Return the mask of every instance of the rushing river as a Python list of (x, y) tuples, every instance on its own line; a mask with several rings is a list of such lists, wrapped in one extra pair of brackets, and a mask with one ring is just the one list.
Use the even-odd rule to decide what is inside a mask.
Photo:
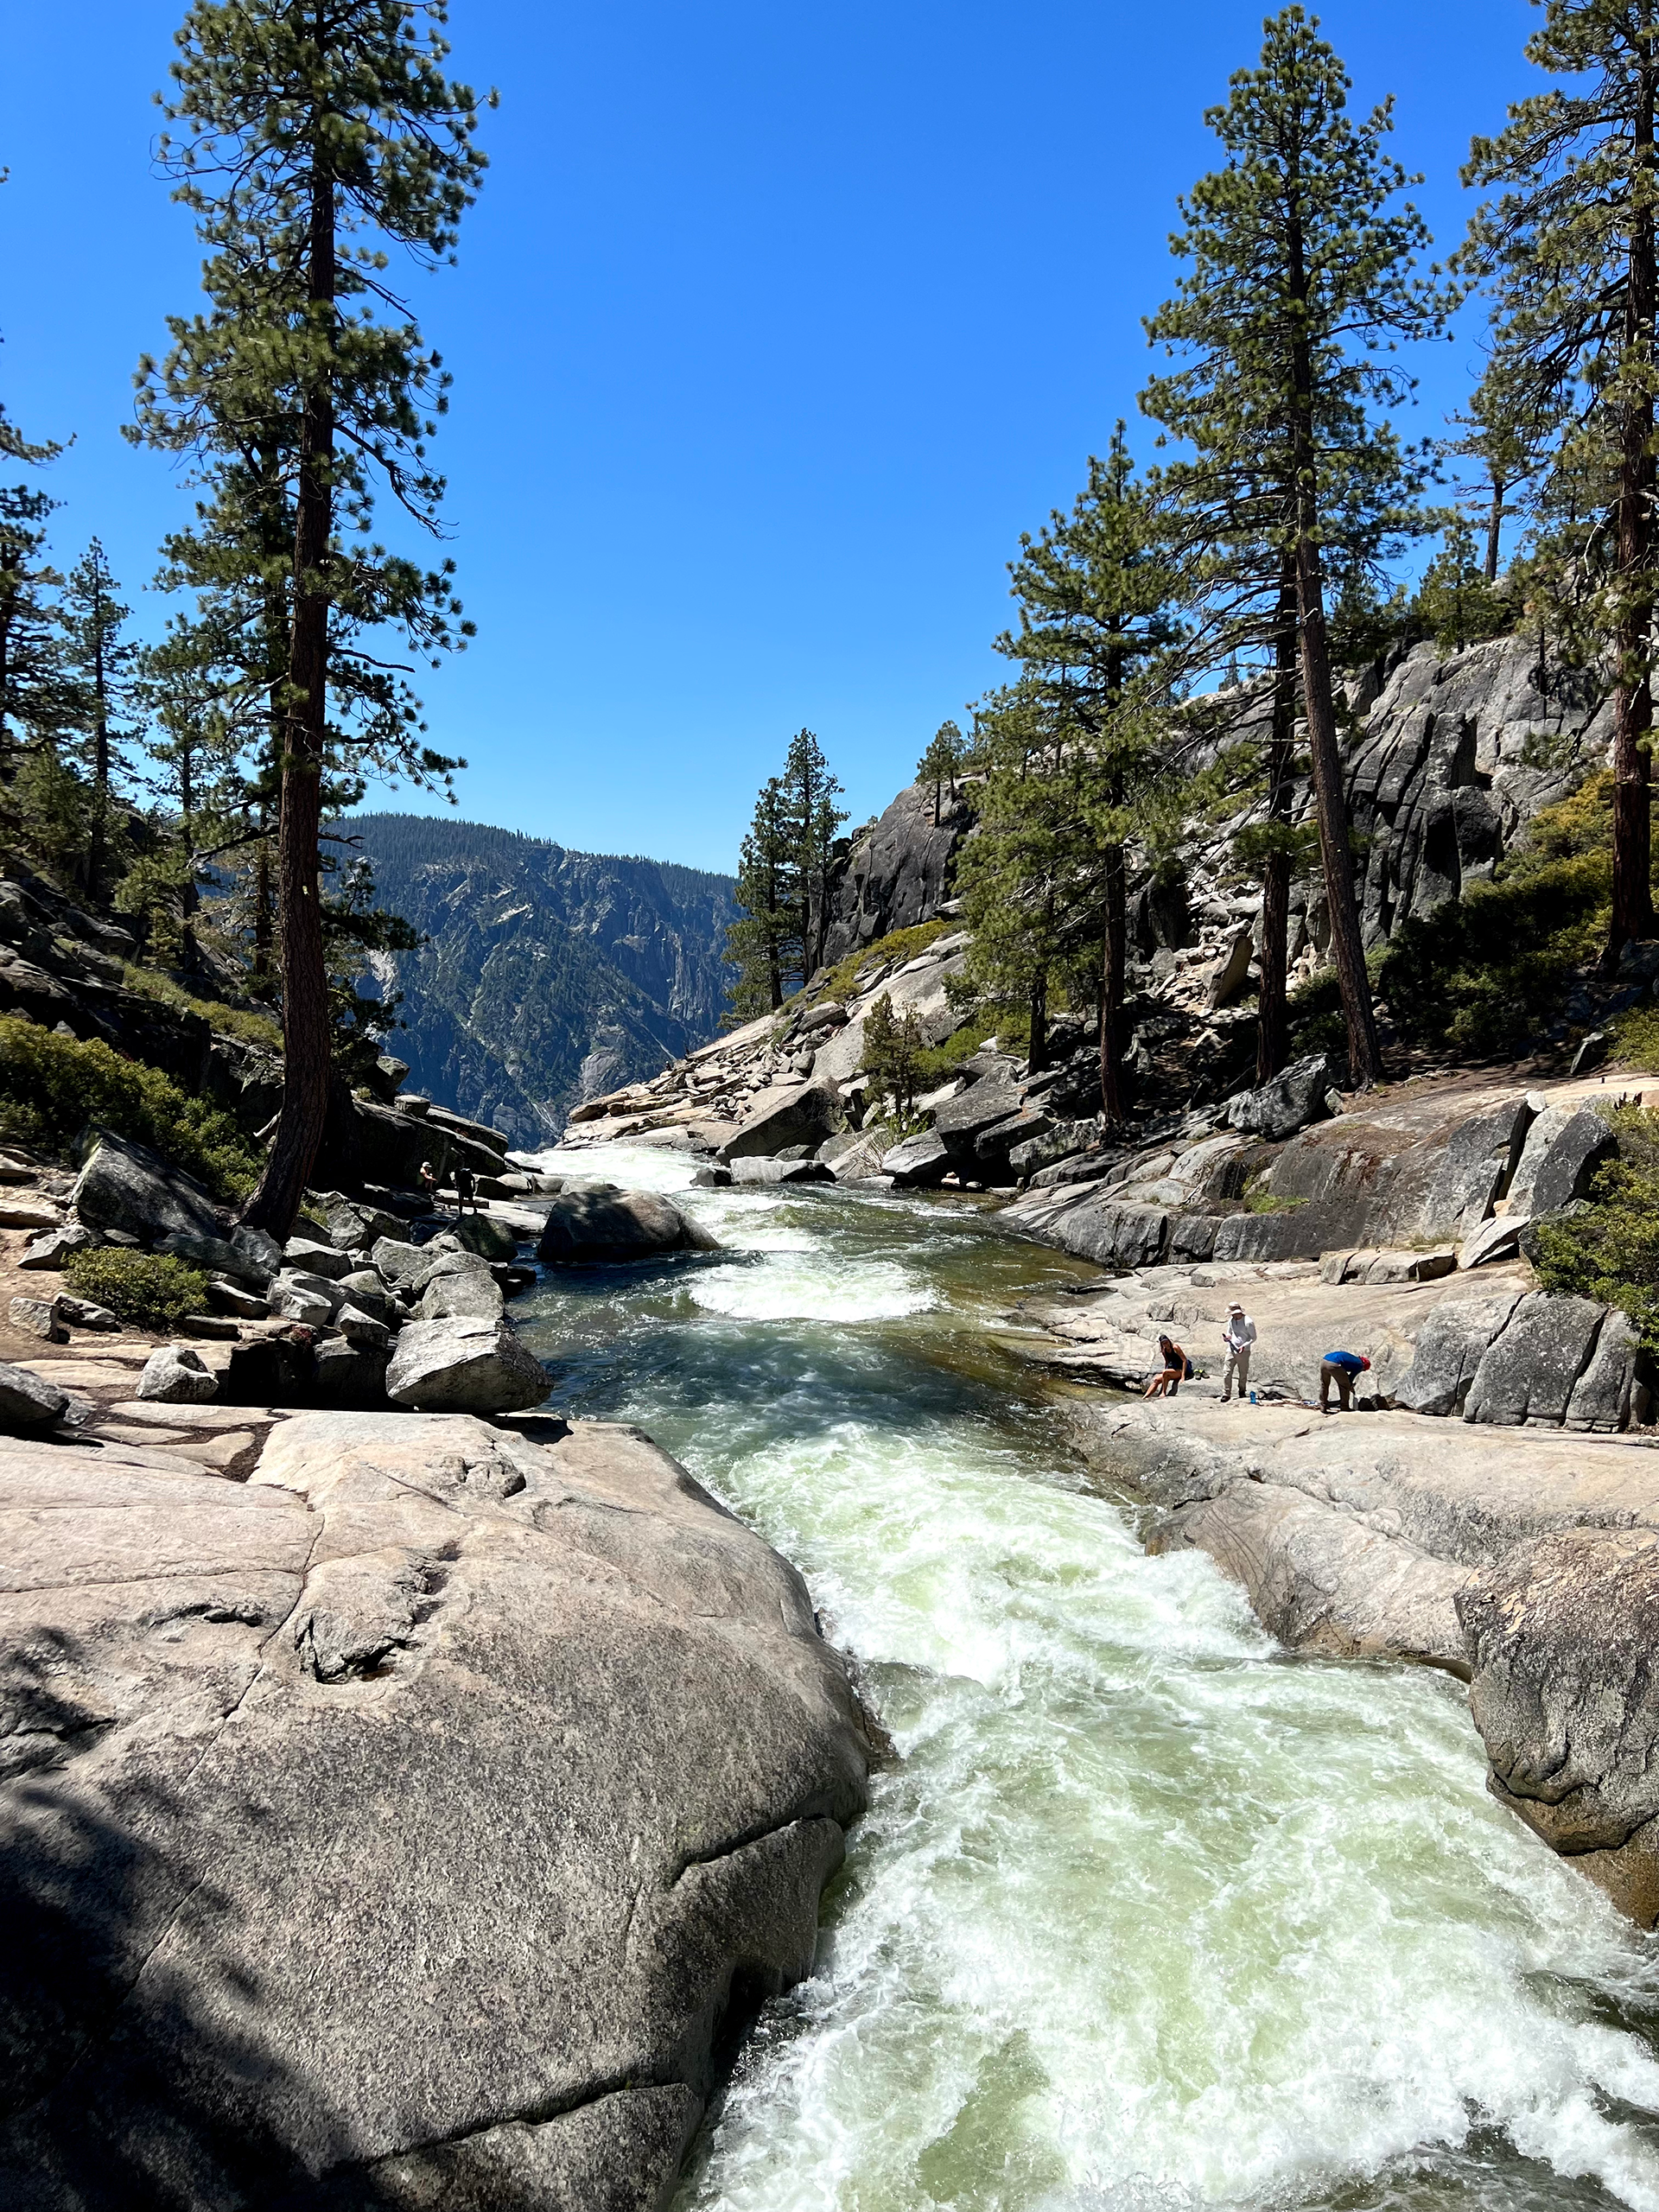
[[(517, 1309), (568, 1413), (637, 1421), (800, 1567), (836, 1636), (856, 1654), (896, 1750), (826, 1904), (816, 1977), (767, 2014), (695, 2160), (679, 2212), (1181, 2212), (1211, 2205), (1350, 2212), (1577, 2212), (1618, 2205), (1659, 2212), (1659, 1957), (1588, 1886), (1491, 1801), (1462, 1688), (1429, 1671), (1290, 1657), (1255, 1624), (1238, 1593), (1198, 1554), (1154, 1559), (994, 1328), (1020, 1291), (1086, 1272), (938, 1202), (811, 1189), (691, 1192), (686, 1201), (728, 1249), (651, 1268), (551, 1271)], [(614, 1147), (548, 1163), (643, 1188), (678, 1189), (690, 1170), (670, 1154)]]

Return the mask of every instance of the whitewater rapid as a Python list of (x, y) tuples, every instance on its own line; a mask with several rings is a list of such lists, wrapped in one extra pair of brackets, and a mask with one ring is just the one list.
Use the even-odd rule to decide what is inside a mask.
[[(696, 2158), (679, 2212), (1195, 2212), (1196, 2207), (1326, 2208), (1326, 2212), (1659, 2210), (1659, 1961), (1598, 1893), (1493, 1802), (1461, 1687), (1430, 1671), (1291, 1657), (1262, 1632), (1207, 1558), (1145, 1555), (1123, 1505), (1078, 1458), (1058, 1414), (1031, 1390), (995, 1325), (1020, 1291), (1084, 1272), (941, 1202), (811, 1189), (686, 1193), (726, 1250), (640, 1268), (552, 1271), (517, 1310), (568, 1411), (638, 1421), (801, 1568), (834, 1635), (857, 1656), (895, 1751), (827, 1904), (815, 1978), (767, 2013)], [(616, 1147), (547, 1159), (566, 1173), (679, 1192), (690, 1179), (683, 1156)]]

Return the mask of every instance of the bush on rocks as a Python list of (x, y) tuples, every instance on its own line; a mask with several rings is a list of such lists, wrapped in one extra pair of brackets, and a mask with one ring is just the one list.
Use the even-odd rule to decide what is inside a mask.
[(168, 1332), (187, 1315), (205, 1310), (207, 1284), (202, 1273), (175, 1257), (144, 1254), (125, 1247), (86, 1248), (68, 1254), (62, 1271), (73, 1289), (89, 1300), (107, 1307), (124, 1323), (159, 1332)]
[(66, 1153), (90, 1122), (152, 1149), (166, 1161), (197, 1177), (220, 1201), (232, 1202), (251, 1192), (257, 1179), (259, 1163), (231, 1116), (188, 1094), (157, 1070), (124, 1057), (100, 1039), (85, 1042), (67, 1038), (20, 1016), (0, 1016), (0, 1139)]

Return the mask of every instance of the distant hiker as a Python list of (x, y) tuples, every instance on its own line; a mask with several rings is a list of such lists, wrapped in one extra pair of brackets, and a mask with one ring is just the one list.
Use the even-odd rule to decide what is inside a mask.
[(1227, 1403), (1236, 1383), (1240, 1400), (1246, 1398), (1253, 1347), (1257, 1335), (1255, 1324), (1240, 1303), (1235, 1300), (1230, 1306), (1223, 1338), (1225, 1352), (1222, 1398)]
[(436, 1176), (429, 1160), (422, 1160), (417, 1173), (417, 1186), (423, 1198), (430, 1202), (435, 1200), (438, 1185)]
[(1148, 1384), (1144, 1395), (1148, 1399), (1163, 1394), (1173, 1397), (1177, 1392), (1180, 1382), (1191, 1375), (1191, 1365), (1182, 1348), (1166, 1335), (1160, 1335), (1159, 1341), (1163, 1366)]
[(1329, 1352), (1323, 1358), (1320, 1369), (1320, 1411), (1328, 1414), (1330, 1387), (1334, 1381), (1339, 1389), (1339, 1410), (1351, 1410), (1354, 1380), (1358, 1374), (1370, 1370), (1371, 1363), (1369, 1357), (1349, 1351), (1340, 1350)]
[(456, 1168), (454, 1179), (458, 1204), (458, 1215), (464, 1215), (470, 1206), (474, 1211), (480, 1211), (476, 1196), (475, 1179), (471, 1171), (464, 1164)]

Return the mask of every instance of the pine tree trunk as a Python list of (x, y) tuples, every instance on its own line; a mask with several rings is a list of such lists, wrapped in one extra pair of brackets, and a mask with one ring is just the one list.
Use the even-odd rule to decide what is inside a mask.
[[(1654, 929), (1650, 879), (1650, 760), (1647, 746), (1652, 728), (1651, 649), (1654, 599), (1650, 568), (1655, 481), (1653, 397), (1645, 380), (1653, 357), (1656, 298), (1655, 232), (1652, 212), (1643, 204), (1633, 226), (1626, 279), (1625, 368), (1640, 380), (1639, 394), (1625, 404), (1618, 499), (1618, 550), (1621, 588), (1615, 696), (1612, 910), (1609, 950), (1649, 937)], [(1637, 176), (1645, 187), (1653, 166), (1655, 76), (1644, 69), (1639, 79), (1634, 128)]]
[[(295, 604), (289, 664), (277, 868), (285, 1080), (277, 1129), (265, 1173), (245, 1213), (246, 1221), (286, 1243), (299, 1210), (327, 1118), (332, 1039), (321, 912), (319, 848), (322, 767), (326, 746), (329, 597), (326, 575), (333, 524), (334, 395), (327, 371), (305, 393), (302, 421), (295, 538)], [(331, 324), (335, 289), (334, 185), (319, 157), (315, 157), (310, 215), (308, 295), (315, 316)]]
[(1492, 495), (1489, 512), (1484, 576), (1489, 586), (1495, 584), (1498, 573), (1501, 548), (1501, 537), (1504, 498), (1508, 486), (1494, 472), (1491, 480)]
[(1099, 1041), (1099, 1071), (1103, 1115), (1108, 1128), (1121, 1125), (1126, 1117), (1122, 1069), (1122, 1018), (1127, 965), (1127, 910), (1125, 855), (1122, 844), (1105, 849), (1105, 922), (1103, 935), (1102, 997)]
[(1298, 585), (1302, 671), (1321, 850), (1332, 944), (1346, 1026), (1350, 1080), (1357, 1090), (1370, 1090), (1380, 1074), (1380, 1053), (1357, 910), (1328, 652), (1318, 550), (1308, 537), (1302, 536), (1298, 547)]
[[(1258, 1033), (1257, 1083), (1266, 1083), (1287, 1065), (1289, 1055), (1287, 1000), (1289, 855), (1277, 848), (1269, 853), (1263, 869)], [(1287, 563), (1281, 577), (1274, 632), (1274, 664), (1268, 762), (1267, 820), (1276, 827), (1288, 824), (1295, 712), (1296, 638), (1297, 601), (1294, 572)]]
[(94, 791), (88, 856), (88, 888), (95, 902), (101, 897), (106, 863), (107, 838), (106, 820), (110, 779), (110, 751), (107, 709), (107, 690), (101, 585), (94, 584)]
[(1029, 1003), (1029, 1032), (1027, 1073), (1034, 1077), (1047, 1065), (1047, 972), (1045, 967), (1038, 970), (1032, 985)]
[[(1299, 316), (1291, 329), (1293, 439), (1295, 470), (1294, 547), (1304, 702), (1312, 756), (1313, 779), (1332, 938), (1346, 1027), (1350, 1080), (1357, 1090), (1370, 1090), (1380, 1074), (1380, 1053), (1356, 899), (1325, 613), (1323, 570), (1319, 549), (1313, 364), (1304, 324)], [(1301, 232), (1293, 218), (1288, 240), (1292, 298), (1300, 301), (1306, 294)]]
[(254, 945), (251, 979), (255, 996), (264, 998), (271, 987), (274, 939), (272, 912), (272, 891), (269, 842), (262, 838), (257, 849), (254, 884)]

